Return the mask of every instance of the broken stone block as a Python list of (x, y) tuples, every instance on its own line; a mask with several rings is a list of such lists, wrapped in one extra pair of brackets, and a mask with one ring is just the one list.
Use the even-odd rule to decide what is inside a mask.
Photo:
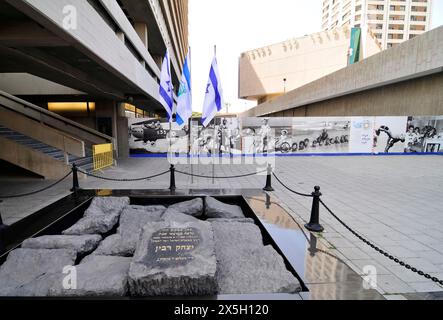
[(184, 222), (182, 223), (189, 222), (199, 221), (200, 220), (190, 215), (184, 214), (172, 208), (168, 208), (162, 216), (162, 220), (167, 221)]
[(241, 208), (239, 206), (226, 204), (211, 197), (205, 197), (205, 205), (206, 203), (205, 210), (206, 216), (209, 218), (225, 218), (229, 219), (236, 218), (245, 218)]
[(7, 260), (0, 268), (0, 296), (29, 296), (44, 297), (49, 294), (50, 289), (62, 285), (64, 276), (63, 271), (65, 267), (74, 265), (77, 255), (74, 250), (60, 249), (16, 249), (9, 253)]
[(201, 221), (183, 223), (168, 221), (156, 223), (148, 223), (144, 228), (129, 271), (129, 281), (130, 291), (133, 296), (202, 296), (213, 295), (217, 293), (216, 272), (216, 261), (212, 228), (210, 223)]
[(65, 235), (74, 235), (97, 234), (105, 234), (112, 230), (118, 222), (121, 213), (125, 206), (129, 205), (129, 197), (94, 197), (90, 206), (85, 212), (84, 217), (71, 227), (61, 233)]
[(251, 218), (234, 218), (230, 219), (220, 218), (211, 218), (206, 220), (207, 221), (212, 223), (213, 222), (231, 222), (246, 223), (250, 223), (254, 224), (256, 222)]
[(91, 255), (84, 259), (79, 265), (75, 266), (77, 282), (75, 289), (66, 289), (62, 287), (57, 287), (50, 289), (49, 296), (65, 297), (121, 297), (127, 295), (128, 289), (128, 274), (131, 258)]
[(219, 222), (212, 222), (216, 247), (217, 261), (217, 280), (220, 294), (245, 294), (274, 293), (293, 293), (301, 290), (300, 284), (296, 277), (286, 269), (283, 258), (276, 252), (272, 246), (264, 246), (260, 230), (256, 225), (248, 223), (230, 222)]
[(128, 257), (134, 254), (140, 235), (142, 228), (149, 222), (156, 222), (161, 220), (162, 215), (166, 209), (164, 206), (127, 206), (123, 211), (120, 218), (120, 224), (117, 230), (117, 234), (109, 236), (102, 242), (94, 253), (94, 255), (107, 255)]
[(181, 213), (192, 216), (197, 217), (201, 217), (203, 214), (203, 200), (200, 198), (195, 198), (195, 199), (188, 201), (182, 202), (175, 204), (169, 206), (168, 209), (173, 209)]
[(103, 238), (99, 235), (69, 236), (65, 235), (47, 235), (49, 236), (44, 236), (25, 240), (21, 246), (22, 248), (39, 249), (70, 249), (76, 251), (78, 256), (81, 256), (89, 253), (96, 249), (102, 239)]

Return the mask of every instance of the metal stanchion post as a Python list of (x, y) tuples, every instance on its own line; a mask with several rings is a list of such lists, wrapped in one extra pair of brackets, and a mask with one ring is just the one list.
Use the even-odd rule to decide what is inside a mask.
[(73, 186), (71, 190), (69, 191), (76, 193), (80, 189), (79, 185), (78, 176), (78, 169), (75, 163), (72, 164), (73, 182)]
[(319, 222), (319, 210), (320, 196), (322, 195), (320, 192), (320, 188), (321, 187), (318, 186), (314, 187), (314, 192), (312, 193), (313, 199), (312, 207), (311, 212), (310, 222), (304, 226), (310, 231), (317, 232), (321, 232), (325, 229), (323, 227)]
[(267, 171), (266, 185), (265, 186), (263, 189), (265, 191), (274, 191), (274, 188), (272, 186), (272, 181), (271, 183), (272, 175), (272, 168), (271, 164), (268, 164)]
[(170, 185), (169, 189), (172, 191), (174, 191), (176, 190), (175, 177), (175, 168), (173, 164), (171, 164), (170, 169)]

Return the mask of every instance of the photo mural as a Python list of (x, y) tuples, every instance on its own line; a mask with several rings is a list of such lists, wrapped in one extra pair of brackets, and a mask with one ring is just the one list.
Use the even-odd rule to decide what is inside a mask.
[(130, 155), (136, 157), (159, 155), (165, 154), (170, 150), (176, 154), (199, 156), (203, 157), (244, 155), (251, 156), (267, 154), (286, 155), (359, 154), (435, 153), (443, 153), (443, 116), (423, 117), (308, 117), (254, 118), (218, 117), (205, 128), (197, 118), (192, 119), (189, 125), (180, 127), (175, 123), (170, 124), (166, 119), (128, 119)]

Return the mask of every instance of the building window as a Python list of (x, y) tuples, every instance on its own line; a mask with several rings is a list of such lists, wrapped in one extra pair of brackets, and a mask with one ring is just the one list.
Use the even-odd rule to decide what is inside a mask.
[(423, 25), (411, 25), (410, 28), (410, 30), (415, 31), (425, 31), (425, 26)]
[(404, 25), (394, 24), (390, 24), (389, 27), (390, 30), (404, 30)]
[(423, 6), (412, 6), (411, 8), (413, 12), (425, 12), (427, 11), (427, 7)]
[(409, 39), (412, 39), (416, 37), (418, 35), (414, 34), (410, 34), (409, 37)]
[(420, 16), (412, 15), (411, 17), (411, 21), (420, 21), (425, 22), (426, 20), (426, 16)]
[(401, 5), (400, 6), (396, 5), (391, 5), (390, 8), (391, 11), (405, 11), (406, 7), (405, 9), (405, 6)]

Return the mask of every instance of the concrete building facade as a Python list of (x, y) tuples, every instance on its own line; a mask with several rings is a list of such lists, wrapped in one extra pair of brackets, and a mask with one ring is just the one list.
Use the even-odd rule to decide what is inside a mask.
[[(351, 29), (346, 26), (329, 31), (325, 31), (271, 45), (261, 48), (242, 53), (239, 62), (239, 98), (257, 101), (261, 104), (285, 93), (293, 90), (347, 66), (350, 44)], [(372, 33), (365, 29), (362, 33), (359, 61), (381, 51), (379, 44)]]
[(245, 112), (240, 116), (251, 117), (273, 116), (271, 117), (316, 116), (423, 116), (443, 115), (443, 46), (443, 27), (439, 27), (392, 48), (381, 52), (355, 64), (349, 66), (292, 91), (282, 96), (261, 104)]
[[(98, 136), (95, 142), (113, 141), (116, 156), (124, 157), (128, 156), (128, 138), (127, 115), (157, 117), (165, 114), (159, 98), (160, 69), (167, 47), (170, 51), (173, 88), (178, 91), (182, 67), (188, 48), (188, 0), (57, 0), (0, 0), (0, 111), (14, 112), (23, 116), (26, 108), (33, 110), (34, 119), (53, 119), (47, 123), (57, 123), (55, 130), (67, 130), (66, 135), (77, 135), (58, 123), (60, 116), (77, 128)], [(7, 127), (3, 131), (11, 135), (24, 133), (15, 128), (13, 133)], [(84, 141), (86, 150), (91, 148), (91, 141)], [(1, 121), (0, 125), (6, 126), (7, 122)], [(34, 150), (28, 150), (27, 154), (33, 154)], [(31, 163), (25, 159), (22, 163)], [(50, 140), (42, 142), (50, 144)]]
[(383, 49), (387, 49), (404, 41), (411, 39), (420, 34), (429, 30), (431, 25), (431, 16), (432, 0), (323, 0), (322, 13), (322, 30), (331, 30), (337, 27), (347, 26), (356, 27), (369, 27), (380, 42)]

